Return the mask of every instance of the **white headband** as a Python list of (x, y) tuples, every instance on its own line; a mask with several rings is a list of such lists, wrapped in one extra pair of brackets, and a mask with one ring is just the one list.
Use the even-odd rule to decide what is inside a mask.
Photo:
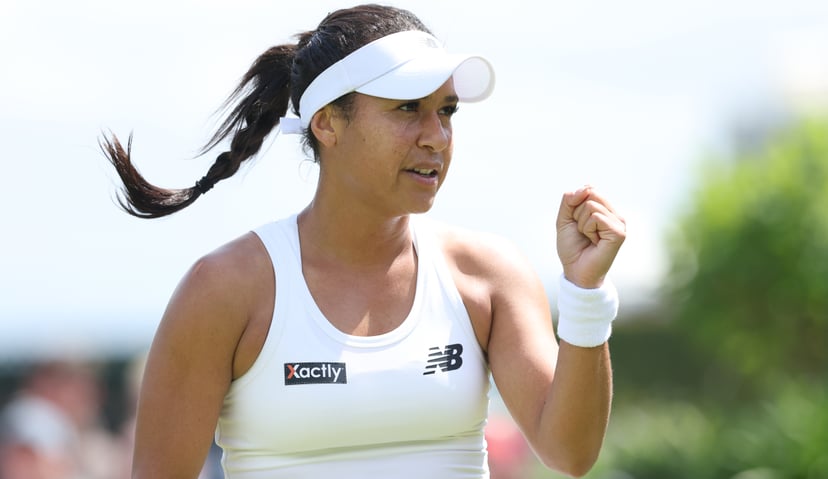
[(361, 47), (326, 69), (313, 80), (300, 98), (299, 117), (283, 117), (280, 121), (280, 130), (284, 133), (300, 133), (307, 128), (313, 115), (329, 103), (346, 94), (354, 91), (368, 95), (389, 99), (406, 100), (423, 98), (436, 90), (452, 76), (459, 100), (467, 102), (481, 101), (490, 95), (494, 86), (494, 71), (488, 61), (478, 56), (449, 54), (434, 36), (422, 31), (404, 31), (385, 36)]

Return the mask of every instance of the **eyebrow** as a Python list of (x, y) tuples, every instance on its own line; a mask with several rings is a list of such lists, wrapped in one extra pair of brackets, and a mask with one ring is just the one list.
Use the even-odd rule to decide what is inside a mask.
[[(446, 103), (456, 103), (460, 101), (458, 96), (456, 95), (448, 95), (444, 97), (442, 101)], [(431, 98), (434, 95), (432, 94), (433, 95), (428, 95), (417, 100), (421, 101), (424, 100)]]
[[(379, 98), (382, 100), (393, 102), (403, 102), (424, 101), (432, 97), (433, 94), (424, 97), (413, 99), (407, 99), (409, 100), (401, 99), (395, 99)], [(447, 95), (442, 99), (442, 103), (460, 103), (459, 95)]]

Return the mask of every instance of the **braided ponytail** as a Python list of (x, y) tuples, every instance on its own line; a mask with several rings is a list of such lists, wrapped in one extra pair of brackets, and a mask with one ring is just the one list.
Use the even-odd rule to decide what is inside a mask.
[[(258, 57), (223, 105), (222, 110), (231, 110), (200, 153), (204, 154), (231, 136), (230, 149), (220, 154), (204, 176), (191, 187), (182, 189), (164, 189), (149, 183), (136, 169), (131, 158), (132, 134), (125, 149), (113, 133), (101, 135), (100, 146), (105, 156), (114, 166), (124, 185), (117, 201), (127, 213), (140, 218), (154, 218), (168, 215), (187, 207), (221, 180), (228, 178), (237, 172), (241, 164), (259, 151), (265, 138), (275, 127), (291, 104), (296, 114), (302, 94), (319, 74), (336, 62), (365, 44), (389, 34), (409, 30), (429, 31), (412, 12), (393, 7), (370, 4), (331, 12), (320, 24), (317, 29), (297, 35), (298, 44), (273, 47)], [(315, 160), (319, 161), (319, 145), (311, 130), (304, 131), (304, 146), (313, 152)], [(346, 114), (350, 111), (353, 94), (347, 94), (331, 102)]]
[(290, 95), (290, 74), (296, 47), (295, 45), (283, 45), (271, 48), (258, 57), (222, 106), (225, 110), (235, 105), (210, 139), (201, 150), (201, 154), (208, 152), (228, 137), (232, 137), (230, 149), (220, 154), (208, 171), (193, 187), (181, 189), (165, 189), (149, 183), (134, 166), (131, 156), (132, 133), (129, 137), (126, 149), (114, 134), (103, 135), (99, 142), (104, 155), (115, 168), (124, 186), (117, 200), (122, 209), (134, 216), (142, 218), (157, 218), (177, 212), (193, 203), (196, 199), (211, 189), (217, 182), (230, 177), (237, 172), (241, 164), (259, 151), (264, 140), (287, 111)]

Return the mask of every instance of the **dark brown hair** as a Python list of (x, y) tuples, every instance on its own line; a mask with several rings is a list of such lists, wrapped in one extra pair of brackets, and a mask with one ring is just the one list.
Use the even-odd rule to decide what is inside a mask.
[[(370, 4), (336, 11), (328, 14), (315, 30), (297, 35), (298, 43), (271, 47), (256, 59), (224, 104), (227, 115), (201, 151), (206, 153), (230, 137), (230, 149), (219, 154), (207, 173), (190, 188), (176, 189), (161, 188), (148, 182), (134, 166), (131, 156), (132, 134), (125, 148), (114, 134), (103, 134), (99, 142), (105, 156), (115, 168), (123, 184), (117, 203), (128, 213), (139, 218), (154, 218), (169, 215), (188, 206), (214, 186), (217, 182), (230, 177), (237, 172), (241, 164), (259, 151), (264, 140), (278, 124), (291, 104), (294, 113), (298, 114), (299, 101), (305, 90), (320, 73), (353, 51), (374, 40), (399, 31), (416, 30), (429, 31), (419, 19), (409, 11), (393, 7)], [(304, 133), (303, 145), (313, 153), (315, 162), (319, 160), (318, 142), (308, 128)], [(347, 94), (332, 102), (347, 113), (350, 107), (352, 94)]]

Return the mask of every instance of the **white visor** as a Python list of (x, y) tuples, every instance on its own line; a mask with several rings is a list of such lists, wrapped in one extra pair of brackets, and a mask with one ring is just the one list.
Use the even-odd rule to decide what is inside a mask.
[(395, 100), (411, 100), (425, 97), (434, 92), (452, 76), (459, 101), (470, 102), (482, 101), (490, 95), (494, 87), (494, 70), (487, 60), (478, 56), (449, 54), (434, 36), (422, 31), (404, 31), (385, 36), (358, 49), (337, 62), (317, 76), (301, 96), (299, 108), (299, 118), (281, 118), (280, 128), (283, 133), (300, 133), (307, 128), (313, 115), (329, 103), (346, 94), (354, 91), (368, 95)]

